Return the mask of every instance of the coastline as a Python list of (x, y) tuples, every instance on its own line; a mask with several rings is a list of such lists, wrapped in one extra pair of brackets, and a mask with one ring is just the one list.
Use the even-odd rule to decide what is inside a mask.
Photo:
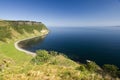
[(40, 35), (38, 36), (31, 37), (20, 40), (14, 43), (14, 47), (18, 50), (27, 54), (29, 54), (33, 56), (36, 56), (36, 53), (34, 52), (29, 51), (20, 47), (19, 44), (20, 42), (32, 39), (38, 37), (42, 37), (46, 36), (49, 32), (49, 30), (41, 30), (40, 33)]

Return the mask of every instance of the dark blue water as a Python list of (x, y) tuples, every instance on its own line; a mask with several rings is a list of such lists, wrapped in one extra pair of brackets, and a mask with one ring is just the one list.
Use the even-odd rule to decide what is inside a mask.
[(26, 48), (32, 51), (35, 51), (39, 49), (43, 49), (52, 50), (64, 53), (72, 59), (76, 61), (83, 62), (87, 60), (91, 60), (96, 62), (96, 63), (100, 65), (107, 64), (114, 64), (120, 67), (120, 27), (64, 27), (66, 28), (62, 27), (64, 28), (50, 28), (50, 32), (44, 39), (40, 39), (36, 44), (31, 44), (33, 45)]

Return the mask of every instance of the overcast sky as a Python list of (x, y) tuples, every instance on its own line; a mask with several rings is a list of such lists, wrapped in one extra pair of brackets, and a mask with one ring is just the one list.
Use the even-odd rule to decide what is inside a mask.
[(0, 19), (18, 20), (29, 20), (40, 21), (42, 22), (48, 26), (116, 26), (120, 25), (120, 0), (0, 0)]

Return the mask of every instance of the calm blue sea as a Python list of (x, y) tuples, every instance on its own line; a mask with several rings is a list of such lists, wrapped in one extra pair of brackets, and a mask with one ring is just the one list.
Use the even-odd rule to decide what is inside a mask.
[(114, 64), (120, 67), (120, 27), (50, 27), (50, 32), (45, 38), (38, 41), (37, 42), (36, 44), (31, 44), (31, 46), (28, 46), (27, 49), (31, 51), (35, 51), (41, 49), (45, 49), (50, 51), (52, 50), (60, 52), (65, 54), (75, 61), (84, 62), (87, 60), (91, 60), (96, 62), (96, 63), (100, 65), (107, 64)]

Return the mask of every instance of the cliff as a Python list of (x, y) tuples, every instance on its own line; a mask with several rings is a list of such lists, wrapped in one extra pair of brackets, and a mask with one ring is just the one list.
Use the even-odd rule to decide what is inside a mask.
[(24, 21), (20, 20), (16, 21), (8, 20), (3, 20), (12, 24), (23, 25), (41, 25), (42, 23), (42, 22), (30, 21)]
[(39, 34), (38, 35), (42, 32), (47, 32), (48, 30), (46, 26), (41, 22), (31, 21), (22, 21), (18, 20), (20, 21), (5, 20), (0, 20), (0, 41), (6, 41), (8, 39), (14, 39), (19, 37), (17, 36), (20, 36), (22, 34), (28, 34), (26, 35), (33, 34), (37, 34), (35, 35)]

